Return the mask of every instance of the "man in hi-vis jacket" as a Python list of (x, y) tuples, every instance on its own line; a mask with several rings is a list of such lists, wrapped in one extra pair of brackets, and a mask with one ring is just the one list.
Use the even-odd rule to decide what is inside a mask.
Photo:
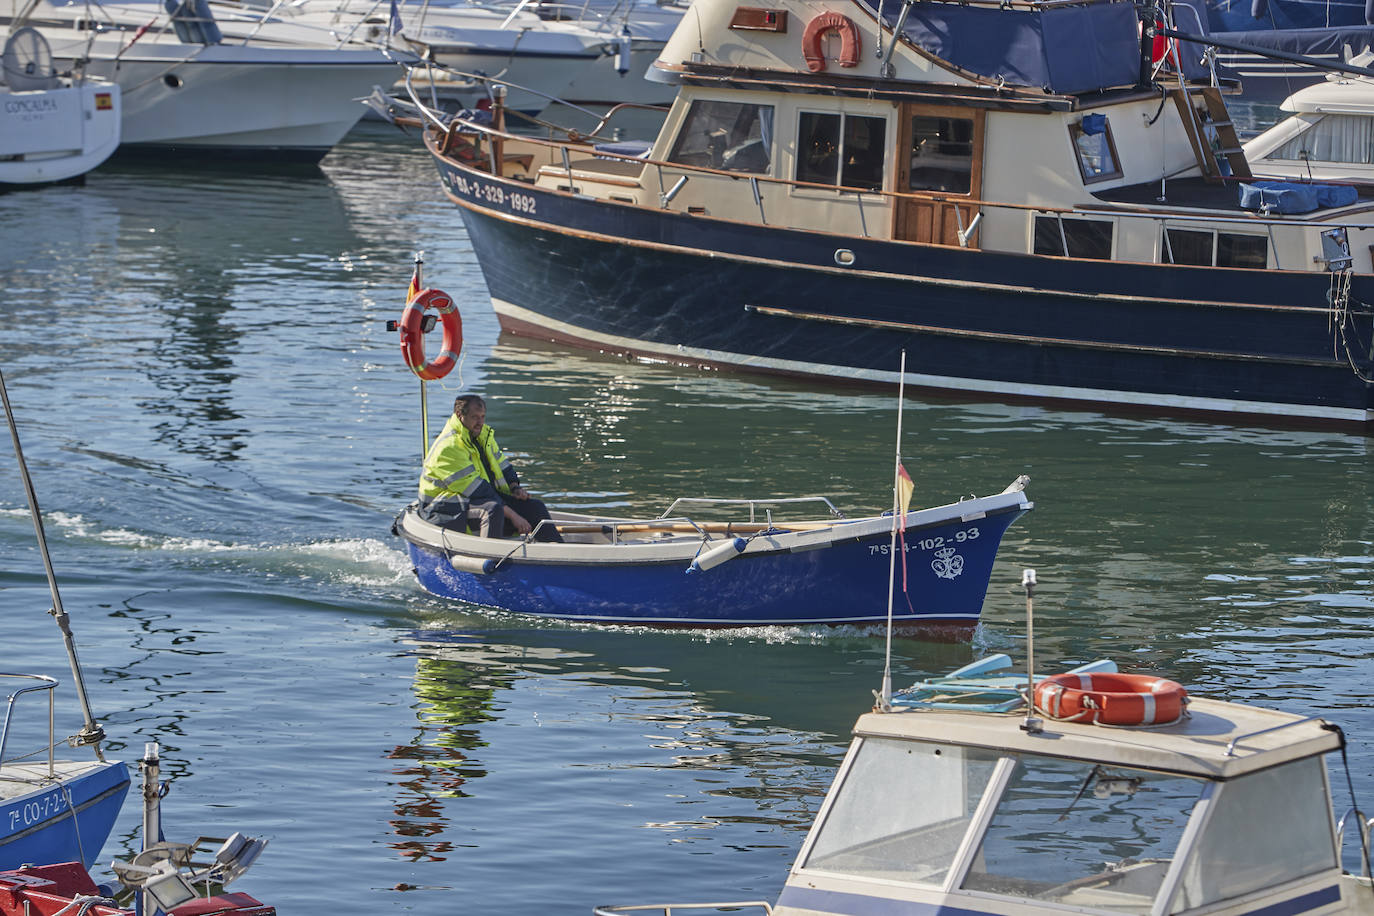
[[(465, 531), (471, 526), (480, 537), (505, 537), (507, 523), (520, 535), (528, 534), (541, 521), (550, 517), (543, 501), (532, 497), (519, 482), (518, 474), (497, 443), (492, 428), (485, 425), (485, 401), (477, 395), (469, 394), (455, 399), (454, 412), (426, 455), (419, 484), (419, 515), (434, 524)], [(553, 524), (546, 524), (537, 532), (536, 539), (542, 541), (563, 541)]]

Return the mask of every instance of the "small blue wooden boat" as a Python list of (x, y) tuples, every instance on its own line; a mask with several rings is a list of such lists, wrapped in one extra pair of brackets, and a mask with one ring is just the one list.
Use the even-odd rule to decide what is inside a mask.
[(0, 740), (0, 870), (16, 868), (23, 864), (80, 861), (87, 867), (92, 866), (113, 827), (130, 782), (124, 763), (94, 759), (87, 761), (55, 760), (52, 749), (57, 745), (50, 716), (46, 752), (41, 757), (13, 755), (10, 740), (18, 701), (26, 694), (50, 695), (59, 682), (43, 675), (0, 673), (0, 683), (17, 684), (7, 698), (8, 703)]
[[(887, 620), (892, 515), (846, 519), (822, 496), (784, 500), (678, 500), (659, 518), (632, 518), (552, 513), (565, 543), (483, 538), (437, 527), (418, 517), (413, 504), (398, 517), (392, 531), (405, 539), (420, 584), (435, 595), (537, 616), (604, 623), (694, 627), (877, 623)], [(1024, 476), (1002, 493), (909, 512), (904, 519), (906, 601), (901, 563), (895, 564), (893, 621), (904, 627), (971, 629), (977, 624), (1001, 537), (1012, 522), (1034, 506), (1024, 493)], [(819, 500), (831, 509), (828, 517), (791, 522), (755, 519), (761, 506)], [(745, 521), (709, 521), (675, 513), (684, 502), (749, 509)]]

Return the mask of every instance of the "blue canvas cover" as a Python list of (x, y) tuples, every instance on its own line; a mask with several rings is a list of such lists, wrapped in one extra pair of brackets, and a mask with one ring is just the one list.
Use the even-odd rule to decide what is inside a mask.
[(1267, 205), (1270, 212), (1282, 214), (1301, 214), (1324, 208), (1344, 206), (1354, 203), (1358, 198), (1358, 191), (1351, 186), (1341, 185), (1270, 181), (1240, 183), (1240, 205), (1243, 209), (1258, 210)]
[[(990, 79), (1003, 79), (1009, 85), (1042, 89), (1051, 93), (1070, 94), (1134, 85), (1138, 78), (1140, 54), (1135, 6), (1128, 2), (1106, 2), (1041, 9), (979, 7), (929, 1), (915, 3), (904, 27), (904, 36), (928, 52), (960, 68)], [(882, 11), (886, 25), (894, 26), (903, 4), (887, 0)], [(864, 0), (876, 10), (876, 0)]]

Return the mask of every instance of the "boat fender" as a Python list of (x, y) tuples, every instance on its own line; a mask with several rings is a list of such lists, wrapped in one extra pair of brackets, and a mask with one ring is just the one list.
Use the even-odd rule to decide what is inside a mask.
[(455, 570), (476, 575), (482, 575), (491, 574), (497, 566), (499, 561), (494, 558), (487, 558), (462, 555), (451, 555), (448, 562)]
[(826, 62), (823, 52), (823, 38), (829, 31), (837, 31), (841, 37), (840, 67), (851, 68), (858, 66), (861, 50), (861, 37), (856, 24), (841, 13), (830, 11), (814, 17), (805, 28), (802, 40), (802, 51), (811, 72), (820, 72), (826, 70)]
[[(455, 366), (462, 347), (462, 324), (456, 305), (448, 294), (438, 289), (426, 289), (417, 293), (406, 305), (399, 327), (402, 354), (408, 367), (423, 380), (432, 381), (445, 377)], [(428, 307), (438, 311), (442, 326), (442, 340), (441, 351), (432, 361), (425, 361), (423, 340), (424, 324), (424, 312)]]
[(632, 36), (627, 25), (623, 25), (616, 44), (615, 65), (616, 72), (623, 77), (628, 73), (631, 67)]
[(747, 539), (740, 537), (735, 537), (708, 550), (694, 558), (687, 569), (687, 573), (700, 572), (711, 569), (739, 555), (747, 547)]
[(1120, 726), (1140, 726), (1170, 724), (1181, 719), (1186, 710), (1187, 691), (1175, 681), (1151, 676), (1098, 671), (1054, 675), (1037, 682), (1034, 692), (1035, 707), (1050, 719)]

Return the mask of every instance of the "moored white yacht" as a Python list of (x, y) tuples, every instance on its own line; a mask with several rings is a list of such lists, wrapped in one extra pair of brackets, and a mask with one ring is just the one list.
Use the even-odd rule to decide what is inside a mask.
[(96, 79), (76, 80), (60, 77), (52, 65), (50, 49), (40, 33), (31, 28), (16, 29), (4, 43), (0, 73), (0, 187), (31, 186), (77, 179), (106, 160), (120, 144), (120, 87), (108, 81)]
[[(650, 913), (770, 912), (776, 916), (942, 913), (1021, 916), (1073, 913), (1129, 914), (1374, 913), (1367, 845), (1358, 854), (1364, 876), (1348, 875), (1342, 867), (1342, 841), (1366, 844), (1368, 827), (1352, 799), (1333, 807), (1333, 786), (1343, 796), (1349, 783), (1342, 766), (1345, 735), (1324, 719), (1187, 696), (1181, 685), (1152, 676), (1115, 674), (1110, 663), (1053, 678), (1094, 713), (1055, 717), (1055, 698), (1043, 680), (1035, 684), (1040, 707), (1029, 715), (1022, 700), (1027, 678), (986, 673), (1011, 664), (1003, 655), (898, 695), (856, 721), (854, 739), (775, 905), (764, 902), (654, 904), (598, 907), (598, 916)], [(1117, 700), (1141, 709), (1166, 694), (1176, 700), (1172, 711), (1144, 727), (1126, 727), (1121, 714), (1107, 715)]]
[(377, 85), (391, 85), (400, 69), (380, 49), (255, 38), (224, 34), (205, 3), (186, 3), (170, 17), (159, 2), (87, 3), (34, 0), (15, 18), (39, 29), (48, 40), (59, 68), (111, 80), (123, 89), (122, 152), (172, 152), (183, 157), (261, 158), (272, 161), (315, 162), (324, 156), (358, 121), (365, 109), (359, 101)]
[[(1325, 81), (1295, 91), (1280, 106), (1289, 116), (1245, 143), (1246, 156), (1257, 172), (1305, 180), (1374, 182), (1374, 78), (1345, 74), (1331, 74)], [(1374, 62), (1374, 55), (1366, 54), (1351, 61), (1366, 66)]]

